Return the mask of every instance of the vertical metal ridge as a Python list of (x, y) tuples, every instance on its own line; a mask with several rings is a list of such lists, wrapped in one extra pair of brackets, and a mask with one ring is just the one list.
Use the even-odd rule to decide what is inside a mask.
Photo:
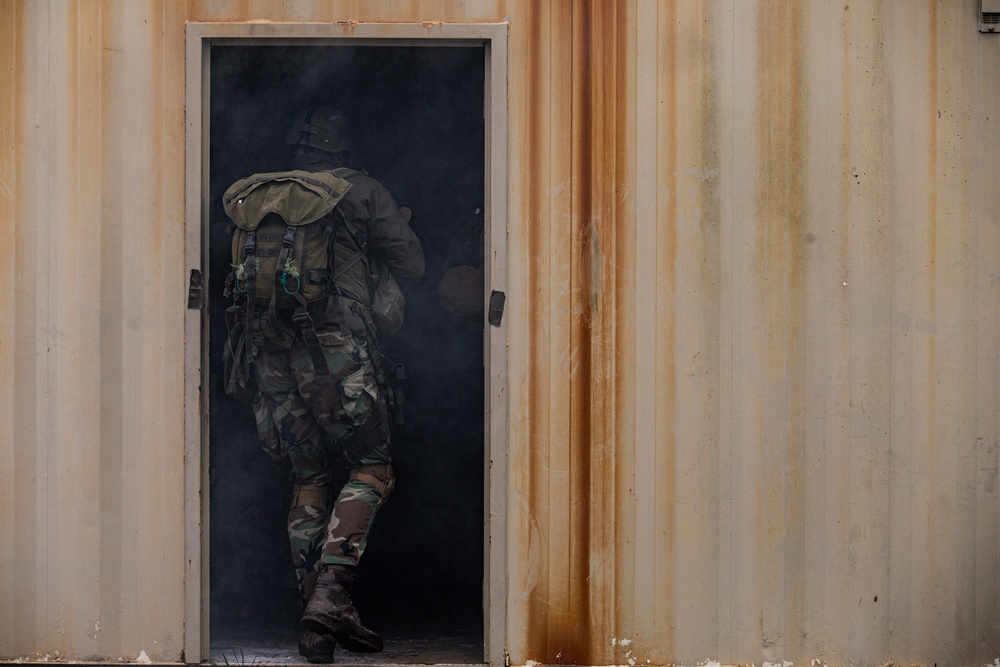
[[(0, 71), (8, 74), (0, 77), (0, 234), (16, 241), (0, 244), (0, 282), (7, 285), (16, 285), (19, 248), (15, 227), (18, 217), (19, 161), (22, 157), (18, 150), (17, 134), (23, 96), (19, 95), (24, 43), (23, 13), (15, 3), (2, 3), (0, 8)], [(16, 336), (18, 317), (16, 289), (0, 290), (0, 345), (0, 533), (8, 537), (0, 543), (0, 564), (0, 589), (13, 596), (18, 575), (14, 566), (18, 561), (19, 549), (17, 511), (19, 495), (16, 481), (18, 474), (16, 393), (17, 367)], [(0, 654), (12, 651), (18, 636), (16, 632), (17, 613), (13, 598), (9, 598), (6, 604), (0, 604)]]
[(653, 650), (659, 644), (654, 616), (655, 590), (649, 583), (654, 580), (656, 566), (655, 533), (655, 495), (657, 486), (655, 472), (657, 406), (655, 393), (649, 389), (655, 385), (659, 355), (656, 343), (656, 324), (657, 282), (646, 277), (656, 275), (657, 255), (657, 191), (659, 183), (657, 164), (657, 148), (661, 143), (657, 113), (659, 105), (660, 60), (657, 56), (658, 10), (662, 3), (651, 0), (637, 0), (635, 23), (635, 161), (634, 201), (635, 205), (635, 231), (634, 346), (633, 394), (635, 401), (632, 489), (622, 489), (622, 500), (634, 507), (634, 519), (630, 529), (630, 540), (623, 541), (631, 550), (632, 589), (631, 618), (624, 616), (615, 629), (613, 638), (617, 647), (613, 660), (619, 664), (627, 662), (628, 645), (622, 645), (621, 640), (636, 641), (636, 650)]

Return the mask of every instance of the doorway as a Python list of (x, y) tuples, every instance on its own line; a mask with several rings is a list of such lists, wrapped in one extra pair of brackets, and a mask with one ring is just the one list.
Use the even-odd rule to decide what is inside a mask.
[[(384, 184), (399, 204), (413, 210), (411, 223), (424, 248), (428, 275), (419, 285), (407, 287), (405, 325), (393, 339), (381, 341), (386, 357), (406, 367), (403, 422), (394, 426), (392, 455), (398, 486), (376, 518), (352, 596), (366, 624), (386, 637), (386, 652), (364, 658), (338, 651), (338, 659), (381, 663), (480, 663), (490, 648), (489, 613), (494, 582), (487, 565), (491, 526), (485, 520), (498, 489), (490, 489), (488, 448), (495, 429), (488, 393), (492, 329), (482, 312), (470, 318), (441, 287), (456, 265), (484, 269), (496, 223), (495, 175), (490, 173), (489, 48), (481, 41), (452, 42), (436, 48), (425, 42), (377, 40), (205, 40), (202, 34), (201, 251), (207, 297), (204, 311), (203, 387), (207, 388), (202, 452), (202, 523), (199, 552), (202, 559), (200, 654), (215, 661), (296, 662), (299, 604), (284, 526), (291, 491), (286, 472), (258, 447), (251, 410), (225, 395), (220, 382), (227, 302), (221, 296), (230, 260), (229, 222), (221, 206), (221, 194), (234, 181), (253, 173), (285, 170), (291, 153), (283, 138), (296, 111), (311, 104), (339, 107), (351, 119), (355, 146), (354, 163)], [(493, 265), (478, 291), (502, 287)]]

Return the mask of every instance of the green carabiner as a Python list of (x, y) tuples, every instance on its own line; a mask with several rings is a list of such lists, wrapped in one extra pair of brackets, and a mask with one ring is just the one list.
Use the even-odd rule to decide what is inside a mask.
[[(280, 282), (286, 294), (293, 295), (301, 290), (301, 282), (299, 276), (286, 271), (281, 274)], [(291, 291), (288, 288), (288, 276), (291, 275), (295, 280), (295, 289)]]

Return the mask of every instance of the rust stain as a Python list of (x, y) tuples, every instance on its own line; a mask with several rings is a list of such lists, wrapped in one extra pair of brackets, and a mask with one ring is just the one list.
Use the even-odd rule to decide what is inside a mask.
[[(14, 277), (11, 311), (5, 311), (5, 318), (17, 324), (17, 334), (13, 339), (13, 371), (15, 391), (11, 402), (14, 419), (11, 425), (14, 443), (38, 443), (39, 428), (36, 418), (38, 413), (37, 388), (39, 361), (35, 342), (39, 333), (35, 312), (37, 280), (31, 279), (38, 265), (35, 259), (38, 231), (34, 225), (18, 225), (13, 230), (13, 247), (4, 247), (11, 255), (4, 265), (13, 267)], [(40, 475), (35, 474), (35, 447), (14, 448), (13, 457), (14, 482), (13, 494), (19, 513), (13, 524), (12, 544), (25, 546), (15, 551), (11, 570), (17, 573), (9, 607), (19, 610), (10, 629), (12, 637), (26, 647), (33, 645), (38, 638), (39, 598), (33, 589), (37, 580), (41, 554), (36, 552), (39, 527), (35, 522)], [(33, 220), (38, 216), (29, 191), (28, 168), (32, 163), (27, 152), (17, 148), (31, 146), (36, 142), (29, 125), (35, 86), (42, 82), (36, 80), (37, 71), (32, 68), (38, 55), (32, 48), (33, 25), (28, 16), (34, 8), (15, 3), (6, 3), (7, 15), (13, 26), (11, 43), (13, 62), (11, 107), (14, 134), (13, 171), (17, 176), (13, 200), (14, 220)]]
[[(616, 460), (614, 471), (604, 475), (607, 480), (615, 485), (615, 502), (605, 503), (605, 511), (612, 515), (603, 528), (603, 542), (607, 545), (627, 544), (631, 539), (632, 522), (628, 522), (626, 506), (632, 500), (634, 481), (634, 456), (625, 451), (631, 446), (634, 450), (636, 440), (634, 371), (635, 365), (635, 285), (634, 268), (636, 264), (636, 198), (628, 183), (636, 183), (629, 156), (635, 143), (634, 127), (627, 111), (632, 108), (626, 63), (630, 52), (637, 47), (635, 39), (625, 35), (623, 26), (629, 26), (630, 8), (624, 3), (615, 3), (615, 25), (619, 26), (614, 57), (618, 66), (613, 93), (616, 112), (614, 120), (615, 146), (611, 154), (614, 161), (614, 211), (616, 241), (612, 258), (615, 274), (613, 288), (614, 305), (612, 315), (615, 359), (620, 371), (615, 372), (610, 390), (612, 396), (614, 422), (609, 425), (611, 441), (617, 443), (614, 454)], [(615, 600), (606, 619), (602, 619), (594, 634), (599, 637), (608, 632), (617, 633), (633, 616), (622, 602), (634, 594), (635, 582), (623, 574), (624, 568), (616, 566), (619, 551), (615, 549), (615, 564), (606, 580)], [(619, 662), (614, 647), (599, 657), (609, 656), (601, 662)]]
[(780, 608), (763, 602), (760, 619), (762, 637), (799, 636), (793, 630), (803, 603), (799, 572), (790, 569), (780, 573), (768, 564), (781, 561), (801, 567), (803, 543), (789, 538), (801, 530), (804, 483), (801, 478), (805, 411), (806, 364), (803, 329), (806, 324), (806, 285), (808, 273), (802, 239), (807, 229), (805, 204), (807, 139), (805, 53), (800, 26), (804, 25), (806, 4), (767, 0), (761, 8), (757, 39), (760, 51), (757, 66), (758, 93), (757, 176), (754, 213), (757, 223), (757, 274), (762, 277), (754, 297), (765, 325), (762, 342), (763, 377), (755, 391), (761, 392), (761, 429), (759, 446), (763, 476), (758, 485), (758, 577), (766, 590), (783, 591), (785, 599)]
[[(549, 401), (549, 374), (543, 371), (549, 362), (548, 327), (541, 326), (550, 313), (547, 236), (552, 224), (543, 191), (548, 184), (548, 159), (547, 124), (544, 88), (548, 82), (542, 73), (547, 71), (549, 35), (542, 32), (543, 16), (527, 23), (525, 63), (527, 70), (537, 74), (526, 77), (528, 90), (525, 102), (528, 145), (538, 150), (520, 151), (528, 167), (520, 172), (521, 188), (526, 198), (526, 217), (530, 222), (525, 226), (529, 258), (527, 282), (529, 291), (527, 308), (534, 344), (529, 346), (529, 398), (526, 403), (530, 438), (533, 443), (548, 443), (547, 420)], [(528, 480), (529, 488), (521, 490), (528, 495), (530, 508), (546, 506), (548, 499), (544, 460), (541, 450), (543, 446), (528, 448), (533, 453)], [(530, 588), (529, 618), (525, 640), (531, 656), (543, 644), (548, 634), (546, 622), (540, 612), (541, 605), (538, 600), (544, 588), (536, 585)], [(528, 549), (543, 551), (545, 543), (540, 539), (529, 542)], [(538, 560), (544, 564), (547, 559), (539, 553)], [(543, 566), (539, 576), (544, 577), (548, 574)]]
[[(697, 425), (698, 475), (700, 489), (714, 488), (719, 478), (720, 430), (719, 424), (721, 387), (720, 382), (721, 287), (722, 245), (720, 225), (723, 213), (720, 193), (722, 166), (720, 157), (722, 128), (716, 54), (719, 47), (719, 26), (711, 6), (703, 6), (700, 12), (689, 17), (686, 25), (698, 28), (698, 57), (701, 62), (701, 75), (695, 100), (698, 123), (697, 152), (704, 174), (698, 181), (699, 228), (696, 249), (699, 261), (696, 275), (687, 277), (688, 281), (696, 281), (699, 305), (697, 366), (690, 371), (698, 375), (698, 393), (694, 397), (700, 417)], [(712, 575), (701, 575), (706, 600), (701, 613), (703, 620), (692, 623), (686, 615), (677, 619), (682, 622), (680, 646), (675, 635), (663, 648), (666, 653), (645, 656), (661, 663), (684, 658), (696, 646), (705, 641), (712, 642), (719, 632), (720, 590), (725, 590), (715, 573), (719, 573), (718, 522), (714, 506), (709, 503), (697, 512), (692, 525), (690, 512), (681, 514), (687, 521), (679, 521), (675, 539), (679, 553), (685, 546), (684, 535), (693, 532), (699, 556), (699, 569)], [(691, 561), (683, 556), (675, 570), (692, 565)], [(683, 574), (678, 586), (683, 586)]]
[(657, 446), (654, 459), (657, 476), (663, 481), (655, 496), (657, 514), (663, 517), (662, 535), (655, 543), (657, 550), (655, 559), (658, 572), (653, 584), (655, 590), (654, 623), (662, 632), (665, 655), (675, 655), (677, 620), (676, 616), (677, 544), (678, 527), (676, 486), (677, 472), (675, 416), (677, 408), (676, 357), (677, 342), (676, 273), (678, 242), (678, 142), (678, 30), (677, 3), (660, 4), (658, 28), (659, 67), (657, 71), (659, 111), (658, 116), (658, 134), (661, 138), (657, 156), (657, 189), (666, 189), (672, 194), (657, 206), (657, 261), (656, 270), (658, 315), (656, 364), (658, 377), (655, 384), (657, 412), (662, 414), (656, 421)]
[[(557, 27), (572, 34), (572, 49), (567, 53), (553, 52), (553, 57), (571, 57), (572, 79), (552, 85), (571, 85), (571, 232), (575, 249), (569, 265), (573, 314), (570, 335), (571, 369), (568, 388), (570, 401), (569, 464), (570, 505), (562, 516), (568, 521), (569, 555), (567, 563), (554, 563), (546, 577), (565, 577), (568, 587), (538, 586), (531, 595), (532, 623), (528, 645), (529, 659), (555, 664), (594, 664), (609, 655), (608, 647), (593, 632), (604, 627), (614, 605), (609, 586), (613, 586), (612, 542), (614, 533), (614, 483), (611, 426), (613, 418), (614, 354), (614, 326), (615, 180), (616, 76), (615, 5), (580, 2), (562, 6), (566, 13), (552, 20), (570, 22)], [(534, 27), (528, 30), (534, 59), (550, 37)], [(536, 103), (531, 103), (532, 123), (538, 123)], [(538, 205), (534, 194), (530, 195), (533, 207)], [(564, 590), (567, 599), (554, 598)], [(566, 267), (550, 267), (555, 271), (564, 271)]]
[(789, 316), (787, 350), (789, 357), (789, 398), (787, 428), (787, 490), (785, 502), (787, 544), (784, 555), (787, 563), (786, 624), (789, 638), (787, 646), (792, 654), (800, 654), (802, 643), (801, 631), (790, 631), (801, 624), (805, 603), (805, 575), (803, 571), (805, 560), (805, 508), (807, 504), (805, 469), (805, 455), (808, 383), (806, 350), (807, 304), (807, 287), (810, 270), (804, 239), (810, 228), (806, 203), (808, 180), (807, 160), (809, 151), (808, 140), (807, 70), (809, 52), (804, 42), (804, 32), (800, 27), (808, 24), (809, 3), (791, 3), (788, 24), (791, 86), (789, 151), (792, 170), (788, 188), (788, 213), (790, 221), (786, 242), (789, 259)]
[[(574, 664), (593, 664), (590, 658), (590, 608), (589, 601), (590, 515), (596, 499), (590, 498), (590, 451), (592, 440), (590, 413), (593, 396), (593, 350), (591, 343), (595, 314), (587, 294), (590, 281), (589, 246), (594, 240), (588, 232), (596, 211), (593, 187), (595, 114), (600, 110), (593, 108), (594, 78), (600, 74), (600, 58), (604, 55), (593, 41), (593, 18), (587, 4), (574, 1), (572, 16), (573, 35), (572, 126), (573, 157), (572, 233), (580, 252), (574, 255), (571, 270), (574, 306), (579, 310), (571, 329), (571, 352), (578, 361), (578, 370), (570, 379), (570, 486), (571, 498), (578, 499), (572, 504), (570, 518), (570, 561), (568, 565), (569, 591), (569, 620), (561, 627), (550, 627), (549, 650), (556, 649), (560, 655), (555, 662)], [(553, 646), (557, 640), (561, 646)]]

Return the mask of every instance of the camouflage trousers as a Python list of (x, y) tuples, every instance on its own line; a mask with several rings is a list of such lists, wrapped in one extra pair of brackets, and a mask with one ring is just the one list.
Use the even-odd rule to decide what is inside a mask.
[[(395, 485), (389, 454), (388, 418), (385, 398), (376, 380), (369, 344), (364, 336), (355, 336), (338, 329), (317, 331), (332, 382), (321, 383), (317, 378), (310, 350), (300, 340), (285, 350), (261, 349), (254, 360), (259, 392), (253, 406), (263, 446), (273, 457), (289, 461), (294, 488), (287, 526), (293, 562), (302, 592), (306, 593), (313, 574), (324, 564), (356, 565), (365, 549), (373, 519)], [(347, 467), (349, 478), (331, 504), (333, 479), (337, 466)]]

